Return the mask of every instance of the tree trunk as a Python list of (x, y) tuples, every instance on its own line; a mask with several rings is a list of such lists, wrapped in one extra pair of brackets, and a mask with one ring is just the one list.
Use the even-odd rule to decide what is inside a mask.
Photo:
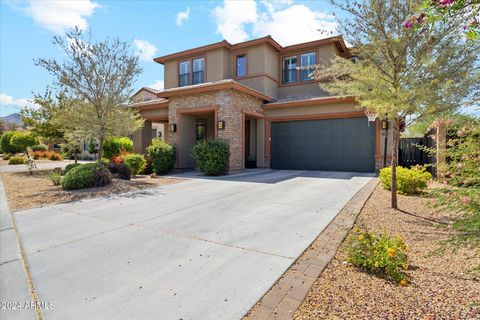
[(98, 153), (99, 161), (103, 160), (102, 159), (103, 154), (103, 150), (104, 136), (100, 136), (99, 139), (99, 149)]
[(77, 164), (78, 156), (78, 155), (75, 151), (74, 156), (74, 163)]
[(393, 150), (392, 149), (391, 171), (392, 171), (391, 178), (392, 178), (391, 183), (391, 207), (398, 210), (397, 199), (397, 191), (396, 184), (397, 180), (396, 173), (396, 168), (398, 164), (398, 148), (400, 132), (400, 126), (399, 119), (395, 116), (393, 123), (393, 142), (392, 146)]

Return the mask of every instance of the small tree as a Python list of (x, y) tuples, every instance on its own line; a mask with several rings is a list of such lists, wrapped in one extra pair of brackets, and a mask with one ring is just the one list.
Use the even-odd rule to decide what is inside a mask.
[(131, 134), (142, 126), (143, 122), (138, 113), (128, 106), (134, 81), (142, 71), (138, 63), (138, 58), (129, 54), (130, 46), (118, 39), (95, 42), (90, 37), (85, 37), (80, 29), (76, 28), (66, 34), (66, 37), (54, 36), (53, 41), (66, 55), (66, 60), (61, 62), (51, 59), (40, 59), (35, 61), (36, 65), (43, 67), (51, 73), (56, 80), (56, 85), (70, 97), (75, 97), (76, 101), (60, 114), (58, 120), (66, 125), (65, 132), (73, 133), (84, 140), (97, 139), (99, 146), (99, 157), (101, 158), (105, 139), (112, 136), (118, 136)]
[(77, 136), (74, 133), (70, 132), (72, 133), (67, 133), (65, 136), (66, 141), (65, 143), (61, 145), (64, 152), (68, 153), (74, 157), (74, 163), (77, 164), (78, 160), (78, 154), (81, 153), (82, 149), (82, 141), (81, 137)]
[(98, 145), (94, 140), (91, 140), (88, 146), (88, 152), (91, 154), (95, 155), (96, 158), (96, 154), (99, 152)]
[(65, 110), (67, 105), (71, 103), (71, 100), (63, 93), (58, 94), (55, 100), (52, 96), (52, 92), (47, 88), (46, 92), (43, 95), (35, 94), (33, 102), (40, 107), (26, 107), (21, 110), (20, 114), (23, 122), (26, 127), (30, 128), (30, 130), (42, 138), (48, 144), (60, 143), (64, 141), (64, 123), (55, 120), (58, 115)]
[(320, 88), (337, 95), (355, 95), (360, 107), (374, 112), (391, 120), (393, 129), (391, 206), (397, 209), (396, 184), (396, 169), (398, 161), (398, 146), (402, 128), (409, 119), (418, 120), (428, 115), (435, 114), (458, 108), (470, 96), (474, 90), (478, 90), (479, 76), (477, 65), (478, 44), (473, 43), (466, 45), (462, 39), (446, 25), (441, 24), (421, 35), (403, 27), (401, 23), (417, 9), (414, 2), (407, 0), (367, 0), (353, 4), (349, 2), (332, 2), (349, 14), (347, 19), (342, 22), (343, 32), (354, 47), (352, 54), (358, 59), (352, 60), (337, 57), (331, 65), (317, 68), (315, 77), (319, 80), (329, 79), (320, 83)]

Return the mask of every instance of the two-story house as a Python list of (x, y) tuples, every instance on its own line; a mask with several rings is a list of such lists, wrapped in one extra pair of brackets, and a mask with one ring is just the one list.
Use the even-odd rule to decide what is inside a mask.
[(164, 66), (164, 90), (160, 91), (143, 87), (133, 97), (134, 105), (145, 120), (145, 127), (134, 134), (134, 147), (136, 152), (143, 152), (151, 142), (152, 125), (164, 125), (164, 138), (177, 148), (177, 168), (194, 168), (195, 164), (190, 151), (197, 141), (208, 138), (219, 139), (229, 142), (231, 154), (229, 168), (231, 172), (245, 168), (246, 159), (255, 159), (257, 166), (279, 169), (327, 170), (340, 171), (372, 172), (382, 166), (384, 146), (379, 121), (369, 123), (363, 111), (358, 109), (354, 97), (332, 96), (320, 89), (308, 67), (329, 61), (336, 56), (349, 57), (349, 51), (341, 37), (335, 37), (283, 47), (270, 36), (235, 44), (224, 41), (155, 58), (154, 61)]

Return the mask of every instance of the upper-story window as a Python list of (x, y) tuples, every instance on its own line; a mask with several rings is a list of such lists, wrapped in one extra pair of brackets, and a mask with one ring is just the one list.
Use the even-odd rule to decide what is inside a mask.
[(192, 84), (199, 84), (205, 82), (204, 80), (205, 70), (205, 59), (203, 58), (197, 58), (192, 61), (193, 68), (192, 79)]
[(236, 56), (236, 76), (239, 77), (245, 77), (247, 74), (247, 59), (246, 54), (241, 54)]
[(179, 87), (187, 86), (190, 85), (190, 61), (179, 62)]
[(282, 65), (282, 82), (285, 83), (292, 83), (297, 81), (297, 55), (283, 58)]
[(314, 74), (313, 74), (315, 63), (316, 65), (316, 52), (308, 52), (310, 53), (305, 53), (300, 55), (300, 81), (306, 81), (313, 80), (314, 78)]
[(202, 58), (196, 58), (191, 60), (185, 61), (179, 63), (179, 87), (187, 86), (191, 84), (199, 84), (205, 82), (205, 58), (201, 57)]

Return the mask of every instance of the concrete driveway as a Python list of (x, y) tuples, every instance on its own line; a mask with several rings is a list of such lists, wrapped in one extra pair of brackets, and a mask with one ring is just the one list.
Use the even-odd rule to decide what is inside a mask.
[(192, 174), (182, 174), (193, 179), (182, 183), (106, 198), (93, 199), (18, 212), (14, 214), (30, 268), (31, 275), (40, 300), (54, 303), (55, 309), (43, 311), (47, 319), (240, 319), (308, 246), (354, 194), (370, 180), (371, 175), (329, 172), (256, 170), (221, 178), (208, 179)]

